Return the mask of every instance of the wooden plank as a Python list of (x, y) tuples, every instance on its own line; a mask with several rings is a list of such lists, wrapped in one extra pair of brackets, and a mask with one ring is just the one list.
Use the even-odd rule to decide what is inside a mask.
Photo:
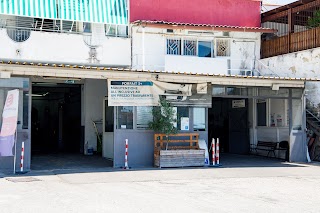
[(290, 36), (285, 36), (265, 41), (262, 42), (262, 57), (264, 58), (271, 57), (279, 55), (286, 54), (290, 52), (294, 52), (315, 48), (320, 47), (320, 27), (316, 28), (315, 28), (300, 32), (292, 33), (291, 32)]

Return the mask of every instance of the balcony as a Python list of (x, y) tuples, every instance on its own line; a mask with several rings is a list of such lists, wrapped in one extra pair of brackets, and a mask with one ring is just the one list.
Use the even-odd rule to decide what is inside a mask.
[(279, 9), (262, 14), (262, 27), (277, 29), (277, 33), (273, 34), (265, 34), (262, 38), (262, 58), (266, 58), (286, 54), (320, 47), (320, 25), (319, 21), (320, 13), (320, 1), (308, 1), (297, 4), (293, 3)]
[(200, 73), (219, 75), (243, 75), (245, 76), (260, 75), (258, 71), (255, 68), (256, 64), (260, 62), (251, 58), (245, 59), (236, 59), (229, 57), (219, 57), (211, 58), (192, 56), (171, 55), (163, 54), (158, 55), (148, 54), (144, 55), (134, 54), (133, 57), (133, 63), (132, 65), (133, 69), (139, 69), (150, 70), (179, 72), (183, 73), (202, 74)]
[(89, 33), (83, 32), (80, 33), (76, 31), (76, 25), (70, 24), (70, 30), (63, 31), (58, 27), (62, 26), (66, 27), (65, 22), (60, 25), (47, 26), (42, 23), (41, 27), (37, 26), (34, 22), (30, 23), (20, 22), (14, 26), (7, 20), (0, 20), (0, 59), (4, 59), (16, 61), (24, 61), (48, 63), (93, 64), (100, 64), (104, 66), (127, 67), (131, 65), (131, 42), (129, 38), (123, 37), (116, 37), (106, 36), (105, 29), (103, 24), (92, 24), (91, 28)]
[(167, 71), (184, 72), (196, 74), (197, 73), (219, 74), (228, 74), (228, 59), (226, 58), (208, 58), (193, 56), (189, 56), (169, 55), (165, 55), (165, 70)]

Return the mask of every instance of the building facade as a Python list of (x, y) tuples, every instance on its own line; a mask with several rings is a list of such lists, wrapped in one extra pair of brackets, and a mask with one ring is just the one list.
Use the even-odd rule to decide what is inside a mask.
[[(177, 127), (182, 132), (197, 132), (209, 147), (212, 138), (220, 138), (223, 152), (239, 154), (249, 154), (256, 143), (260, 140), (279, 142), (285, 140), (290, 142), (290, 161), (303, 161), (307, 158), (303, 143), (305, 137), (304, 130), (304, 79), (289, 79), (271, 76), (272, 72), (266, 72), (262, 75), (258, 65), (260, 57), (261, 34), (275, 32), (271, 29), (260, 27), (260, 2), (244, 0), (234, 1), (210, 1), (195, 6), (192, 1), (178, 1), (152, 1), (132, 0), (128, 2), (120, 0), (89, 1), (76, 4), (72, 1), (66, 0), (56, 4), (40, 5), (41, 10), (15, 10), (19, 5), (14, 1), (13, 5), (6, 2), (1, 3), (0, 40), (1, 75), (11, 79), (1, 79), (4, 85), (15, 79), (21, 82), (21, 103), (24, 119), (18, 129), (18, 149), (23, 140), (26, 141), (26, 170), (30, 169), (32, 155), (60, 152), (91, 154), (92, 150), (101, 152), (101, 156), (112, 161), (114, 167), (124, 166), (124, 141), (129, 138), (130, 150), (129, 162), (136, 167), (153, 165), (153, 131), (148, 129), (148, 121), (152, 120), (151, 109), (157, 104), (154, 99), (116, 98), (113, 94), (134, 84), (154, 85), (155, 97), (162, 95), (171, 101), (177, 112)], [(1, 168), (12, 168), (12, 157), (0, 158)], [(190, 102), (199, 92), (200, 87), (205, 89), (203, 102)], [(181, 96), (174, 93), (176, 87), (187, 88)], [(241, 6), (241, 18), (234, 18), (239, 11)], [(284, 153), (279, 152), (277, 157), (284, 157)], [(103, 135), (100, 144), (97, 135)], [(7, 87), (3, 85), (5, 97)], [(218, 8), (213, 14), (212, 8)]]

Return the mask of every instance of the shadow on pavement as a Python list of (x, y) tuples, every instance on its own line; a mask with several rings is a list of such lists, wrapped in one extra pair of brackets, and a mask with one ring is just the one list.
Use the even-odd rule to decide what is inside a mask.
[[(0, 178), (9, 177), (24, 177), (33, 176), (54, 175), (82, 173), (116, 172), (140, 171), (165, 170), (194, 170), (213, 169), (236, 168), (264, 168), (297, 167), (305, 167), (311, 165), (309, 164), (292, 164), (279, 159), (250, 155), (244, 155), (222, 154), (221, 157), (221, 166), (217, 167), (195, 167), (173, 168), (166, 168), (142, 167), (134, 167), (129, 170), (127, 170), (120, 168), (112, 168), (112, 161), (107, 160), (97, 156), (69, 155), (58, 154), (54, 155), (33, 156), (31, 169), (32, 170), (25, 174), (18, 174), (14, 175), (11, 171), (0, 172)], [(311, 164), (315, 165), (319, 164)]]

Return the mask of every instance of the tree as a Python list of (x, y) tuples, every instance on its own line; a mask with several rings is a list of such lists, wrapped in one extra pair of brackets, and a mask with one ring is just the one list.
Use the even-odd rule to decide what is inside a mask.
[(149, 129), (151, 129), (155, 131), (166, 135), (167, 143), (167, 147), (168, 145), (169, 139), (169, 135), (172, 134), (176, 134), (178, 133), (178, 129), (174, 126), (174, 123), (176, 123), (175, 112), (173, 108), (169, 102), (165, 99), (164, 98), (160, 98), (159, 103), (159, 107), (154, 107), (152, 111), (153, 117), (153, 121), (149, 123)]
[(319, 10), (315, 11), (315, 12), (313, 17), (308, 19), (308, 28), (315, 28), (320, 26), (320, 10)]

